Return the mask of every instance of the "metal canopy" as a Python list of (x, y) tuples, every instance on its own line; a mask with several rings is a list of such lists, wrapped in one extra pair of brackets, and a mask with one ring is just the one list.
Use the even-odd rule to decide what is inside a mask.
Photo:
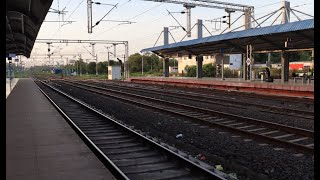
[(53, 0), (6, 0), (6, 54), (12, 54), (23, 55), (29, 58), (32, 49), (36, 38), (45, 17), (51, 5)]
[(210, 55), (221, 52), (221, 48), (226, 53), (234, 54), (237, 53), (246, 53), (246, 45), (252, 44), (253, 48), (253, 52), (295, 49), (299, 49), (314, 48), (314, 19), (309, 19), (307, 20), (299, 21), (290, 23), (265, 27), (227, 33), (213, 36), (170, 44), (166, 45), (143, 49), (141, 52), (152, 52), (164, 57), (173, 57), (180, 53), (183, 55)]

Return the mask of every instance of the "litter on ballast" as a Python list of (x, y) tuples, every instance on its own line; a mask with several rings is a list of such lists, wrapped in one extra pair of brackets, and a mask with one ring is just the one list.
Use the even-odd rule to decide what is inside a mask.
[(215, 168), (220, 171), (224, 170), (223, 169), (222, 165), (216, 165)]
[(176, 139), (182, 139), (183, 138), (183, 134), (178, 134), (177, 136), (176, 134)]
[(231, 179), (237, 180), (238, 179), (236, 173), (232, 173), (228, 174)]

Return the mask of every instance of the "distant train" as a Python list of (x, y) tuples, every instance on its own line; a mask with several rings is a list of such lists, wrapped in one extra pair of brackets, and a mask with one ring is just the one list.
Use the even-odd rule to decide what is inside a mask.
[(62, 69), (56, 68), (58, 69), (53, 69), (50, 71), (54, 74), (62, 74), (63, 73), (63, 69)]

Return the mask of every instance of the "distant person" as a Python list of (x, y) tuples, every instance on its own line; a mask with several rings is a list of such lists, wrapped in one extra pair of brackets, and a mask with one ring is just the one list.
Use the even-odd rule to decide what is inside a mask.
[(266, 72), (268, 79), (270, 76), (270, 71), (268, 67), (266, 67)]
[(307, 78), (310, 79), (312, 75), (311, 69), (308, 69)]
[(305, 72), (303, 75), (303, 79), (306, 81), (308, 78), (307, 74)]
[(267, 66), (265, 70), (266, 70), (267, 77), (266, 78), (266, 82), (273, 82), (273, 78), (271, 76), (270, 71), (268, 67)]

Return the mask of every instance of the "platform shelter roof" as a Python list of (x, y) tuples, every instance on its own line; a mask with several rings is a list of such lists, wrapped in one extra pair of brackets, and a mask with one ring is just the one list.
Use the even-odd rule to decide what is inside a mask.
[(39, 31), (42, 24), (46, 16), (51, 5), (53, 0), (6, 0), (6, 51), (7, 55), (10, 54), (23, 55), (29, 58), (33, 47), (34, 43)]
[(179, 42), (166, 45), (147, 48), (140, 51), (143, 52), (152, 52), (164, 57), (169, 57), (181, 55), (210, 55), (221, 52), (230, 54), (245, 53), (247, 50), (247, 45), (253, 45), (253, 52), (271, 51), (278, 50), (299, 49), (314, 48), (314, 19), (308, 19), (284, 24), (262, 27), (239, 31), (232, 32), (196, 39)]

